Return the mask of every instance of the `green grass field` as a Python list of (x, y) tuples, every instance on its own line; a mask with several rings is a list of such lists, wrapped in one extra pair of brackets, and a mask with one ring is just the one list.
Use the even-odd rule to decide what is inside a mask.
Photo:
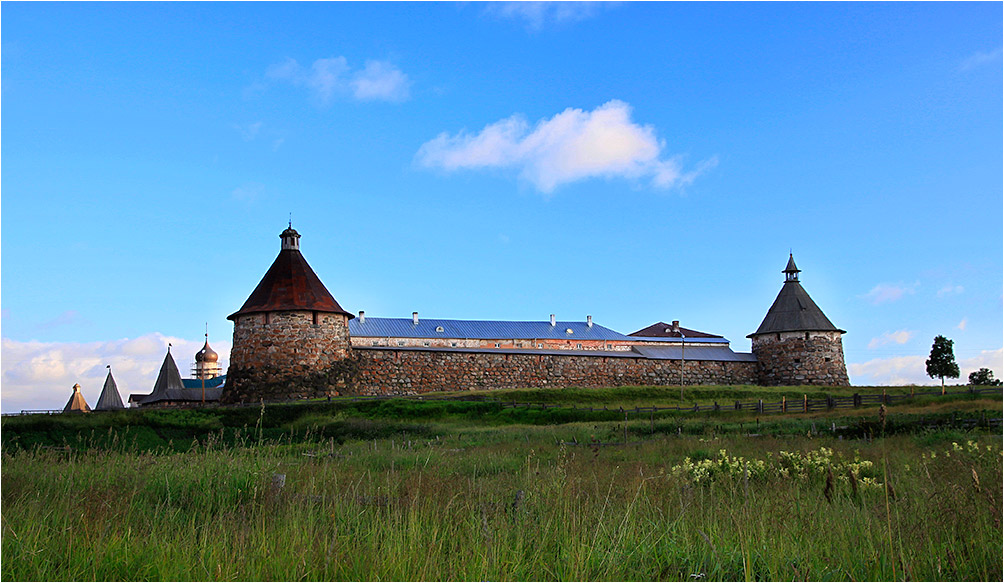
[[(807, 580), (1002, 580), (1002, 457), (1000, 428), (984, 422), (1001, 418), (1001, 398), (917, 398), (888, 407), (883, 420), (875, 406), (824, 413), (773, 415), (728, 411), (694, 414), (668, 412), (625, 419), (618, 411), (511, 409), (494, 402), (345, 401), (232, 409), (133, 411), (112, 414), (13, 417), (2, 420), (2, 579), (7, 580), (427, 580)], [(625, 388), (590, 393), (566, 391), (562, 399), (542, 402), (633, 407), (644, 403), (646, 389)], [(550, 400), (562, 391), (519, 393)]]

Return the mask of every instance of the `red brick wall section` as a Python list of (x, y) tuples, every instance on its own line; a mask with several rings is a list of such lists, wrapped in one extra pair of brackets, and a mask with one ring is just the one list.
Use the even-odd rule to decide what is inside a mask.
[[(411, 394), (434, 391), (481, 390), (534, 387), (601, 387), (635, 385), (674, 385), (680, 382), (680, 361), (637, 358), (540, 354), (515, 354), (367, 348), (357, 347), (353, 351), (358, 362), (353, 385), (353, 392), (370, 395)], [(752, 384), (756, 382), (757, 364), (752, 362), (686, 361), (685, 366), (685, 384)]]

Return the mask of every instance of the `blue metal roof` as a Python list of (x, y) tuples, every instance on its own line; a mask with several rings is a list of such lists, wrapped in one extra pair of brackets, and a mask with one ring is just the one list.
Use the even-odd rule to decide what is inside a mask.
[[(681, 351), (679, 346), (633, 346), (631, 350), (619, 351), (559, 350), (537, 349), (501, 349), (446, 347), (384, 347), (356, 346), (352, 350), (433, 352), (513, 354), (574, 356), (584, 356), (598, 358), (642, 358), (650, 360), (681, 360)], [(726, 346), (687, 347), (683, 356), (686, 361), (711, 361), (756, 362), (756, 357), (751, 353), (736, 353)]]
[(611, 340), (632, 341), (638, 340), (594, 323), (591, 327), (585, 322), (557, 321), (554, 327), (547, 321), (501, 321), (422, 319), (416, 324), (409, 318), (375, 318), (367, 316), (348, 321), (350, 336), (363, 337), (494, 339), (544, 339), (591, 340), (606, 341)]
[(756, 357), (751, 353), (736, 353), (726, 346), (699, 346), (687, 347), (684, 351), (678, 346), (635, 346), (631, 349), (646, 358), (653, 359), (680, 360), (682, 358), (688, 361), (723, 361), (756, 362)]
[[(205, 388), (218, 388), (225, 384), (226, 374), (205, 380)], [(182, 378), (183, 387), (187, 389), (200, 389), (201, 391), (203, 380), (197, 378), (187, 379)]]
[[(683, 341), (689, 344), (729, 344), (729, 340), (722, 337), (686, 337)], [(631, 336), (629, 338), (636, 341), (641, 341), (657, 343), (675, 344), (679, 345), (681, 341), (680, 337), (653, 337)]]

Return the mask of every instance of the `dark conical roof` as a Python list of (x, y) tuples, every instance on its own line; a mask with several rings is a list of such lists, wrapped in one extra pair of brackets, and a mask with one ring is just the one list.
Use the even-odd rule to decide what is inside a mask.
[[(747, 337), (762, 334), (797, 331), (836, 331), (844, 334), (846, 332), (835, 327), (811, 298), (798, 281), (797, 277), (793, 278), (789, 276), (784, 283), (782, 288), (757, 331)], [(789, 258), (788, 266), (783, 273), (792, 274), (799, 271), (794, 264), (793, 258)]]
[(244, 314), (288, 310), (299, 310), (338, 313), (353, 317), (350, 313), (343, 310), (310, 267), (297, 247), (299, 235), (289, 229), (281, 234), (284, 244), (278, 256), (240, 310), (227, 317), (231, 320), (235, 320), (237, 316)]
[(101, 394), (94, 408), (95, 411), (101, 411), (125, 409), (115, 381), (113, 377), (110, 369), (109, 369)]
[(147, 395), (140, 400), (140, 404), (143, 405), (159, 401), (170, 400), (178, 400), (177, 395), (183, 394), (184, 389), (179, 370), (171, 354), (169, 349), (162, 364), (160, 371), (151, 394)]

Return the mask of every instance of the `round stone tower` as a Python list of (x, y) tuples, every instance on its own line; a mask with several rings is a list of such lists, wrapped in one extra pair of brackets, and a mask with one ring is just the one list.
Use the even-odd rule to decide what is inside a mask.
[(835, 327), (802, 287), (798, 277), (799, 271), (791, 255), (784, 272), (786, 281), (757, 331), (750, 335), (752, 350), (759, 362), (759, 382), (764, 385), (818, 385), (841, 386), (849, 385), (841, 339), (845, 331)]
[(234, 322), (234, 336), (226, 384), (221, 398), (222, 402), (240, 402), (318, 397), (335, 394), (344, 385), (350, 348), (348, 322), (353, 316), (341, 308), (305, 260), (299, 249), (300, 236), (291, 226), (280, 234), (281, 248), (278, 256), (242, 307), (227, 318)]

